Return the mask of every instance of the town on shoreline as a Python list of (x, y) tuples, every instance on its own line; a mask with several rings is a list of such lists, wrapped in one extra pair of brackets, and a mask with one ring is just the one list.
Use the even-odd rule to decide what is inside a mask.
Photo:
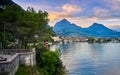
[(120, 42), (120, 38), (102, 38), (88, 37), (67, 37), (63, 36), (61, 37), (57, 36), (55, 37), (51, 37), (53, 38), (55, 42), (60, 42), (64, 43), (75, 42), (82, 42), (95, 43), (106, 43), (107, 42), (116, 43)]

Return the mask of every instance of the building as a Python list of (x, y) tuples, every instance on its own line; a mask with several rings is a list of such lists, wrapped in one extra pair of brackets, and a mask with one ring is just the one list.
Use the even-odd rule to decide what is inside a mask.
[(58, 37), (51, 37), (55, 42), (59, 42), (60, 40), (60, 38)]

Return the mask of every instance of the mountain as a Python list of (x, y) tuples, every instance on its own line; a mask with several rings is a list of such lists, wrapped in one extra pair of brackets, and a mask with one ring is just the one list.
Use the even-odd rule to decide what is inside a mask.
[(0, 6), (1, 8), (5, 6), (15, 4), (12, 0), (0, 0)]
[(0, 13), (4, 10), (5, 6), (11, 5), (15, 5), (19, 6), (11, 0), (0, 0)]
[(82, 28), (78, 26), (75, 24), (70, 23), (67, 19), (64, 19), (58, 22), (54, 25), (53, 30), (57, 35), (62, 36), (86, 36), (87, 34), (83, 32), (82, 33)]
[(115, 38), (120, 37), (120, 32), (115, 31), (110, 29), (106, 27), (102, 24), (94, 23), (94, 24), (87, 28), (84, 28), (83, 31), (91, 35), (92, 36), (97, 37), (110, 38), (108, 37)]
[(106, 27), (102, 24), (94, 23), (90, 26), (87, 28), (82, 28), (78, 26), (75, 24), (70, 23), (67, 19), (64, 19), (58, 22), (54, 25), (53, 30), (57, 35), (62, 36), (77, 36), (75, 37), (80, 36), (87, 37), (91, 36), (95, 37), (108, 38), (116, 38), (120, 37), (120, 32), (113, 30), (110, 29)]

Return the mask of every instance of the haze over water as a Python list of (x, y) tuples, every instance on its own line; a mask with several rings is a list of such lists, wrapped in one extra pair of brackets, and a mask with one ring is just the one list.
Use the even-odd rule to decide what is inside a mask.
[(71, 75), (120, 75), (120, 43), (101, 43), (103, 44), (95, 43), (68, 43), (64, 44), (59, 44), (59, 48), (61, 49), (62, 54), (61, 58), (68, 71), (68, 74)]

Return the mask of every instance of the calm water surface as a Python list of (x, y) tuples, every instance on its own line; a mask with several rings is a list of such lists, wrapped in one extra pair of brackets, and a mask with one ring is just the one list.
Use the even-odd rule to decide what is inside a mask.
[(120, 43), (106, 43), (102, 44), (94, 43), (68, 43), (64, 44), (59, 44), (59, 48), (61, 49), (62, 54), (61, 58), (68, 71), (68, 74), (71, 75), (120, 75)]

